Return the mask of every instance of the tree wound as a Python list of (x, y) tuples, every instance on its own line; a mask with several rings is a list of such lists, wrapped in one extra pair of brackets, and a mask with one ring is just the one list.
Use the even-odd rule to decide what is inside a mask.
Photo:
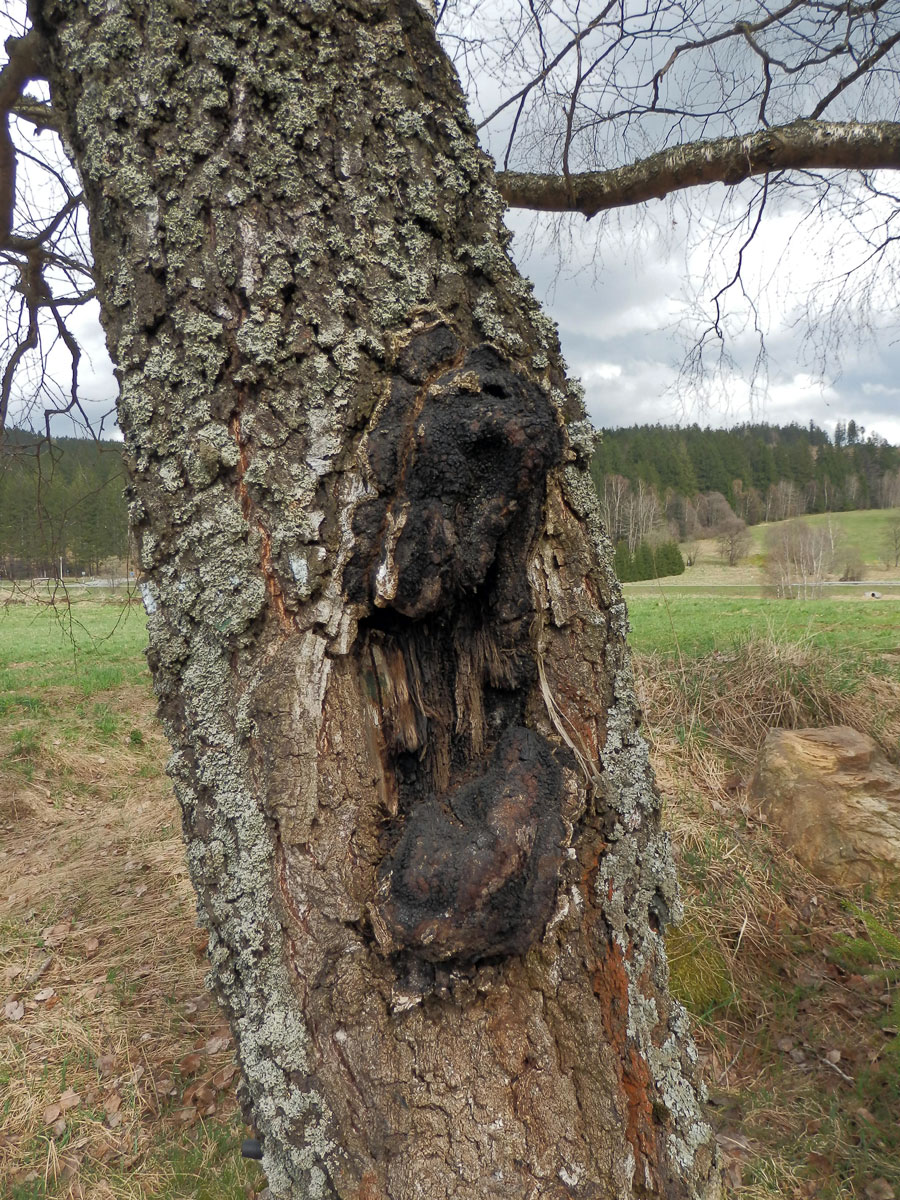
[(562, 774), (547, 739), (523, 727), (513, 727), (502, 734), (486, 774), (445, 796), (421, 802), (411, 813), (394, 852), (383, 865), (373, 924), (386, 950), (407, 949), (425, 960), (467, 962), (525, 952), (542, 934), (554, 908), (564, 838)]
[(356, 550), (344, 573), (349, 596), (415, 619), (434, 613), (461, 595), (473, 593), (484, 582), (495, 559), (500, 539), (543, 487), (546, 471), (562, 458), (563, 435), (544, 390), (487, 344), (463, 354), (453, 333), (443, 324), (416, 336), (400, 355), (388, 402), (363, 444), (375, 496), (357, 509), (353, 522)]

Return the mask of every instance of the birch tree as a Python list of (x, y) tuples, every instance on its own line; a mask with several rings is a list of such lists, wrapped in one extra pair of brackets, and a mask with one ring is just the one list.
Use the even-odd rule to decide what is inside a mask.
[(625, 652), (626, 615), (603, 540), (588, 468), (593, 442), (576, 387), (564, 377), (555, 335), (508, 259), (500, 198), (430, 17), (411, 1), (315, 5), (171, 0), (94, 4), (41, 0), (21, 49), (20, 77), (46, 76), (57, 126), (77, 168), (90, 221), (95, 284), (120, 385), (119, 415), (131, 475), (130, 516), (140, 553), (153, 672), (202, 920), (209, 931), (211, 984), (234, 1029), (250, 1122), (260, 1135), (269, 1182), (276, 1197), (713, 1196), (718, 1189), (712, 1133), (701, 1116), (686, 1014), (668, 998), (662, 931), (679, 906)]
[[(78, 406), (78, 355), (64, 313), (96, 294), (120, 385), (119, 414), (130, 474), (130, 516), (141, 559), (153, 672), (202, 920), (209, 930), (211, 984), (233, 1027), (243, 1076), (246, 1118), (262, 1139), (265, 1169), (275, 1196), (444, 1200), (448, 1197), (713, 1197), (719, 1192), (713, 1137), (701, 1114), (695, 1059), (684, 1012), (668, 996), (663, 931), (680, 907), (625, 651), (626, 618), (588, 469), (594, 441), (575, 385), (566, 379), (555, 334), (509, 260), (497, 183), (429, 14), (411, 0), (127, 0), (32, 0), (30, 29), (11, 42), (0, 82), (0, 243), (16, 300), (0, 390), (4, 413), (20, 371), (48, 331), (69, 349), (73, 378), (59, 405)], [(19, 124), (57, 131), (80, 181), (56, 170), (63, 201), (44, 215), (20, 172)], [(597, 186), (585, 201), (572, 169), (586, 46), (578, 24), (561, 172), (567, 207), (597, 211)], [(873, 72), (894, 52), (882, 4), (859, 9), (882, 40), (856, 63)], [(785, 169), (784, 155), (752, 144), (736, 148), (739, 169)], [(897, 165), (888, 128), (850, 166)], [(540, 206), (544, 184), (500, 178), (506, 198)], [(765, 31), (744, 22), (731, 44), (761, 44)], [(846, 167), (847, 130), (842, 152), (793, 165)], [(649, 194), (640, 181), (618, 191), (628, 205)], [(83, 206), (90, 218), (90, 254), (77, 219)], [(620, 13), (608, 6), (591, 30)]]

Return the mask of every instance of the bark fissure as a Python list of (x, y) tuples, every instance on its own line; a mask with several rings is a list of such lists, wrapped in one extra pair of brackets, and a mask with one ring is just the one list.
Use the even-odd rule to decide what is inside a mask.
[[(699, 1114), (694, 1058), (683, 1015), (667, 1001), (663, 941), (648, 917), (658, 895), (674, 913), (678, 902), (624, 652), (625, 616), (585, 467), (591, 446), (577, 389), (566, 381), (554, 332), (507, 258), (499, 195), (427, 16), (410, 0), (313, 6), (138, 0), (128, 6), (42, 0), (35, 5), (50, 50), (52, 89), (85, 185), (107, 338), (121, 376), (120, 416), (132, 469), (131, 515), (141, 552), (153, 668), (201, 917), (210, 930), (210, 982), (234, 1027), (250, 1114), (264, 1142), (264, 1164), (275, 1196), (447, 1200), (716, 1194), (712, 1135)], [(624, 971), (596, 991), (597, 970), (616, 953)], [(621, 1019), (612, 1032), (604, 1016), (614, 996)]]

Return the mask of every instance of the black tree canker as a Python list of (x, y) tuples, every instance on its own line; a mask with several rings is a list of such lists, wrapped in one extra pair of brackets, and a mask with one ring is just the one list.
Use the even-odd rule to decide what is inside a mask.
[(452, 332), (442, 324), (415, 337), (399, 358), (389, 401), (366, 439), (365, 449), (374, 488), (372, 499), (357, 508), (353, 524), (357, 548), (344, 574), (349, 596), (417, 618), (434, 613), (463, 594), (471, 594), (483, 583), (497, 555), (498, 543), (517, 517), (541, 491), (547, 470), (562, 457), (563, 435), (545, 392), (530, 378), (518, 371), (492, 347), (484, 344), (463, 355)]
[(523, 952), (540, 936), (553, 911), (565, 829), (561, 817), (562, 777), (548, 740), (530, 730), (516, 726), (503, 733), (486, 774), (449, 795), (424, 801), (410, 814), (397, 847), (382, 867), (382, 891), (387, 893), (378, 910), (394, 942), (431, 962), (453, 959), (464, 962)]

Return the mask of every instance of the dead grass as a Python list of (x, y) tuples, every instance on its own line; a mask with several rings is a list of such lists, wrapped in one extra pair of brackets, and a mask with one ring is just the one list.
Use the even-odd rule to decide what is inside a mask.
[[(677, 856), (685, 906), (685, 923), (670, 934), (672, 989), (693, 1012), (732, 1193), (757, 1200), (779, 1197), (877, 1198), (900, 1194), (900, 1138), (896, 1119), (900, 1097), (900, 1055), (891, 1013), (900, 979), (900, 962), (885, 970), (854, 904), (865, 910), (880, 928), (898, 930), (898, 912), (874, 897), (830, 889), (805, 871), (785, 850), (748, 799), (747, 789), (757, 748), (769, 727), (847, 723), (870, 733), (896, 754), (900, 732), (900, 685), (885, 674), (848, 677), (845, 669), (809, 647), (780, 645), (764, 640), (678, 666), (652, 655), (636, 662), (653, 757)], [(873, 950), (868, 967), (852, 961), (846, 947), (856, 939)]]
[(184, 867), (179, 822), (163, 767), (166, 751), (154, 719), (149, 688), (123, 687), (103, 703), (80, 704), (76, 689), (43, 689), (39, 713), (30, 709), (0, 727), (0, 780), (5, 836), (0, 854), (0, 985), (4, 1007), (0, 1020), (0, 1194), (19, 1200), (45, 1198), (246, 1197), (263, 1186), (258, 1168), (239, 1160), (242, 1127), (235, 1122), (235, 1070), (229, 1035), (203, 987), (204, 941), (194, 920), (194, 898)]
[[(726, 762), (744, 767), (753, 762), (768, 729), (845, 724), (870, 734), (895, 760), (900, 752), (900, 680), (894, 673), (874, 672), (803, 641), (759, 637), (747, 639), (729, 650), (718, 650), (691, 660), (687, 666), (662, 654), (640, 655), (639, 679), (641, 700), (652, 721), (654, 743), (668, 760), (677, 754), (676, 746), (690, 746), (692, 764), (709, 773), (707, 783), (715, 794)], [(703, 747), (711, 751), (709, 758), (692, 761)]]
[[(242, 1127), (235, 1122), (234, 1069), (226, 1031), (203, 989), (204, 953), (185, 869), (176, 809), (162, 767), (167, 752), (154, 720), (149, 688), (126, 683), (105, 691), (55, 683), (29, 686), (38, 673), (9, 663), (17, 698), (0, 725), (0, 992), (0, 1195), (11, 1200), (139, 1200), (240, 1200), (262, 1188), (261, 1172), (238, 1159)], [(900, 688), (894, 675), (865, 673), (835, 655), (763, 640), (678, 665), (653, 655), (637, 659), (638, 676), (653, 753), (682, 879), (686, 921), (669, 938), (673, 989), (693, 1012), (731, 1194), (751, 1200), (821, 1196), (828, 1200), (883, 1200), (900, 1193), (900, 1060), (894, 1006), (900, 969), (872, 939), (851, 900), (888, 931), (900, 928), (897, 913), (874, 898), (828, 890), (793, 861), (748, 801), (746, 787), (758, 745), (769, 726), (844, 722), (868, 731), (895, 754), (900, 743)]]

